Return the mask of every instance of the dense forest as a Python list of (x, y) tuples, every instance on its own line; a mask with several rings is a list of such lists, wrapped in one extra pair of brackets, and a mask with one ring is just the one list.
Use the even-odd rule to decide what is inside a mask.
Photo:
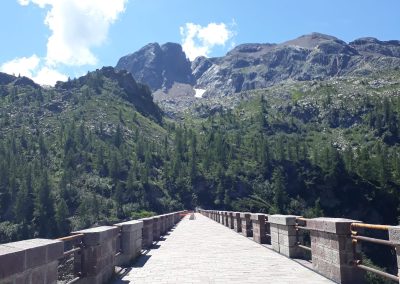
[(59, 84), (54, 88), (42, 88), (20, 77), (0, 85), (0, 242), (35, 237), (54, 237), (67, 235), (71, 230), (164, 212), (200, 206), (204, 208), (303, 215), (307, 217), (323, 216), (352, 218), (375, 223), (397, 224), (399, 215), (400, 159), (400, 98), (397, 84), (378, 92), (353, 95), (350, 82), (347, 94), (330, 83), (322, 81), (312, 88), (296, 87), (282, 95), (279, 91), (274, 94), (261, 90), (246, 94), (248, 98), (233, 107), (222, 109), (204, 118), (189, 114), (184, 120), (169, 120), (152, 101), (151, 94), (146, 86), (138, 84), (126, 73), (103, 68), (78, 79)]

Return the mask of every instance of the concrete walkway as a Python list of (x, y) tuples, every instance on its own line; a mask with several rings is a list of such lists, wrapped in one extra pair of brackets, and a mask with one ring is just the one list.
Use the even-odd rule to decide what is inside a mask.
[(306, 284), (333, 283), (329, 280), (291, 260), (273, 251), (246, 238), (230, 229), (197, 213), (195, 220), (184, 219), (177, 225), (175, 229), (146, 254), (139, 257), (132, 268), (128, 268), (121, 280), (116, 280), (115, 284), (130, 283), (157, 283), (161, 284), (168, 283), (229, 283), (302, 283)]

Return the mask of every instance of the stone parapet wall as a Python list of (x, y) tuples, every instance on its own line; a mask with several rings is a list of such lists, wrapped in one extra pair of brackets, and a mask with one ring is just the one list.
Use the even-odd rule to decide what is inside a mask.
[(315, 218), (307, 220), (307, 227), (310, 228), (312, 257), (312, 264), (314, 269), (323, 275), (332, 280), (339, 283), (362, 283), (364, 276), (364, 271), (356, 268), (353, 264), (354, 257), (350, 226), (351, 224), (360, 221), (338, 218)]
[[(74, 252), (75, 257), (73, 267), (81, 267), (81, 274), (76, 283), (84, 284), (89, 283), (98, 284), (109, 283), (114, 274), (116, 265), (121, 266), (129, 265), (133, 260), (139, 256), (143, 247), (151, 249), (154, 240), (158, 240), (161, 234), (164, 234), (174, 227), (188, 212), (186, 210), (153, 217), (119, 223), (112, 226), (102, 226), (74, 232), (71, 234), (78, 235), (82, 243), (80, 251)], [(4, 244), (0, 245), (0, 284), (13, 284), (22, 283), (31, 284), (48, 283), (53, 284), (57, 283), (59, 262), (64, 256), (64, 239), (57, 240), (39, 239), (28, 240)], [(161, 224), (163, 224), (163, 233), (161, 233)]]
[(64, 245), (62, 241), (42, 239), (30, 239), (32, 240), (27, 240), (0, 245), (0, 283), (25, 283), (29, 284), (44, 283), (50, 283), (52, 284), (57, 282), (57, 275), (58, 259), (63, 256), (64, 249)]
[(296, 220), (299, 216), (289, 215), (270, 215), (269, 219), (271, 234), (271, 242), (273, 250), (274, 250), (288, 257), (295, 258), (301, 258), (303, 255), (303, 251), (296, 245), (297, 243)]
[(134, 220), (130, 221), (116, 224), (114, 225), (120, 228), (121, 235), (120, 239), (121, 245), (121, 254), (117, 258), (117, 266), (123, 266), (127, 265), (137, 257), (140, 255), (142, 247), (142, 236), (143, 222), (141, 221)]
[(233, 212), (233, 218), (234, 226), (234, 230), (237, 232), (241, 232), (242, 230), (242, 224), (240, 214), (240, 212)]
[[(273, 250), (290, 258), (303, 258), (311, 253), (312, 261), (312, 269), (330, 279), (338, 283), (365, 283), (364, 271), (354, 265), (354, 258), (353, 247), (350, 228), (352, 224), (360, 221), (338, 218), (321, 218), (305, 219), (300, 216), (290, 215), (272, 215), (244, 212), (237, 212), (206, 210), (200, 209), (199, 212), (205, 216), (216, 220), (223, 225), (233, 229), (247, 237), (253, 237), (254, 241), (261, 244), (270, 243)], [(400, 226), (389, 228), (389, 238), (396, 247), (399, 270), (400, 274)], [(311, 245), (308, 249), (303, 243), (306, 231), (309, 232)]]
[(240, 213), (241, 222), (242, 226), (242, 231), (241, 229), (242, 234), (246, 237), (251, 237), (253, 236), (252, 225), (250, 217), (251, 217), (251, 213), (247, 212), (242, 212), (244, 213)]
[(114, 226), (102, 226), (99, 227), (73, 232), (76, 234), (83, 234), (83, 243), (85, 244), (82, 249), (82, 260), (81, 264), (82, 270), (82, 278), (78, 283), (88, 283), (98, 284), (105, 283), (111, 278), (114, 273), (114, 268), (116, 264), (116, 244), (119, 228)]
[(263, 244), (270, 243), (270, 236), (266, 236), (267, 232), (266, 221), (268, 221), (268, 215), (262, 214), (251, 214), (250, 218), (252, 222), (253, 234), (253, 240), (257, 242), (258, 243)]

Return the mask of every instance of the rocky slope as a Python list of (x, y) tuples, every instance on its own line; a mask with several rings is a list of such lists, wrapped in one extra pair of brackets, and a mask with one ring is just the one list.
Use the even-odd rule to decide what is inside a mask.
[[(169, 104), (170, 109), (175, 103), (179, 110), (180, 104), (189, 105), (196, 101), (196, 89), (204, 92), (201, 96), (210, 98), (231, 96), (244, 91), (266, 88), (283, 82), (321, 80), (346, 76), (365, 76), (377, 71), (398, 69), (400, 65), (400, 41), (380, 41), (374, 38), (363, 38), (347, 43), (335, 37), (318, 33), (313, 33), (279, 44), (245, 44), (239, 45), (222, 57), (216, 58), (199, 57), (194, 60), (189, 69), (189, 63), (180, 45), (170, 43), (160, 46), (156, 43), (147, 45), (140, 50), (130, 55), (121, 58), (117, 65), (117, 69), (129, 70), (138, 81), (149, 84), (154, 92), (155, 99), (162, 105)], [(179, 87), (174, 87), (174, 83), (179, 83)], [(192, 87), (182, 86), (184, 84)]]
[(180, 45), (175, 43), (167, 43), (161, 46), (157, 43), (152, 43), (145, 46), (135, 53), (122, 57), (116, 65), (116, 70), (126, 70), (132, 73), (133, 77), (140, 82), (148, 85), (153, 91), (164, 88), (169, 89), (175, 82), (193, 85), (195, 81), (191, 71), (191, 67), (190, 62), (187, 58)]

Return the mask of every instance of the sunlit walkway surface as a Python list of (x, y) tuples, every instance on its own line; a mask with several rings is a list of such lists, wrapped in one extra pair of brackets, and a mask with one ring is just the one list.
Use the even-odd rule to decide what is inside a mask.
[(230, 229), (196, 213), (196, 219), (190, 221), (187, 217), (178, 224), (176, 228), (172, 231), (145, 255), (143, 255), (135, 262), (133, 267), (126, 270), (122, 278), (114, 284), (131, 283), (254, 283), (305, 283), (310, 284), (315, 283), (332, 283), (331, 281), (291, 260), (248, 239)]

